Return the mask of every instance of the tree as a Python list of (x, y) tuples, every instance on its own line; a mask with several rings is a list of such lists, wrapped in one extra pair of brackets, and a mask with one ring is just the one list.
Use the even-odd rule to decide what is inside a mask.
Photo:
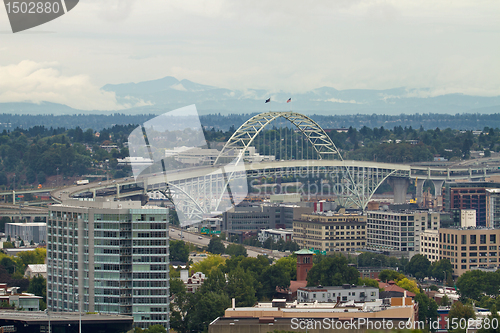
[(369, 286), (377, 288), (379, 288), (379, 284), (376, 280), (369, 278), (358, 278), (358, 280), (356, 284), (359, 286)]
[(164, 326), (160, 325), (152, 325), (147, 329), (142, 332), (147, 333), (167, 333), (167, 332)]
[(324, 286), (337, 286), (348, 283), (349, 284), (355, 284), (359, 276), (359, 272), (353, 267), (347, 265), (347, 259), (343, 256), (332, 256), (334, 257), (327, 256), (319, 257), (319, 262), (314, 264), (310, 271), (308, 272), (307, 277), (308, 286), (311, 286), (320, 284)]
[(176, 261), (187, 262), (189, 259), (189, 247), (184, 241), (180, 240), (170, 240), (169, 243), (169, 252), (170, 250), (169, 257), (170, 261)]
[(398, 286), (404, 289), (416, 294), (420, 293), (420, 291), (417, 284), (414, 280), (410, 280), (407, 278), (405, 278), (396, 283)]
[(451, 277), (453, 273), (453, 268), (449, 260), (447, 259), (442, 259), (432, 263), (429, 269), (429, 275), (439, 280), (444, 281), (445, 277)]
[[(498, 273), (489, 273), (485, 272), (478, 270), (474, 270), (463, 273), (458, 279), (456, 284), (460, 295), (463, 300), (468, 298), (476, 300), (480, 300), (481, 296), (485, 293), (488, 295), (498, 295), (498, 285), (500, 274)], [(487, 279), (488, 273), (492, 277), (495, 279)]]
[(225, 251), (225, 247), (223, 243), (219, 237), (212, 237), (209, 243), (207, 251), (213, 254), (224, 254)]
[(277, 287), (281, 289), (287, 289), (290, 285), (290, 277), (289, 273), (274, 265), (267, 267), (264, 271), (261, 277), (261, 281), (264, 296), (271, 299), (276, 292)]
[(275, 264), (278, 268), (279, 266), (283, 271), (288, 272), (289, 275), (291, 280), (296, 280), (297, 276), (296, 274), (297, 272), (297, 259), (295, 254), (285, 257), (283, 257), (277, 260)]
[(441, 300), (440, 305), (443, 306), (449, 306), (451, 302), (450, 301), (449, 297), (446, 295), (444, 295)]
[[(453, 323), (453, 318), (456, 318), (455, 322), (462, 320), (462, 318), (468, 321), (468, 319), (473, 318), (475, 319), (475, 313), (473, 308), (469, 305), (465, 305), (460, 302), (455, 302), (451, 307), (448, 316), (450, 323)], [(454, 333), (465, 333), (467, 328), (461, 329), (459, 324), (456, 328), (450, 324), (450, 328), (449, 332)]]
[(204, 293), (196, 293), (196, 302), (194, 308), (193, 324), (190, 328), (196, 332), (204, 332), (208, 330), (208, 324), (218, 317), (223, 316), (225, 311), (232, 304), (227, 294), (221, 293), (209, 292)]
[(218, 267), (211, 270), (206, 279), (202, 285), (200, 291), (205, 293), (208, 292), (223, 293), (226, 288), (226, 279), (224, 274), (220, 267)]
[(396, 271), (386, 269), (388, 270), (382, 270), (379, 274), (378, 278), (382, 281), (388, 282), (389, 281), (396, 281), (401, 280), (406, 277), (402, 274)]
[(196, 301), (195, 298), (196, 298), (194, 294), (186, 292), (185, 288), (183, 288), (174, 295), (170, 307), (170, 324), (173, 329), (180, 333), (191, 333), (190, 326), (192, 326), (192, 322), (194, 314), (194, 309)]
[(178, 293), (185, 291), (185, 286), (183, 281), (178, 278), (170, 278), (170, 294), (173, 296), (177, 294)]
[(208, 255), (208, 257), (203, 260), (193, 264), (191, 267), (191, 272), (195, 273), (197, 272), (201, 272), (207, 275), (209, 274), (211, 270), (225, 263), (225, 259), (219, 255)]
[(248, 256), (246, 248), (243, 245), (239, 244), (229, 244), (224, 251), (232, 257), (242, 256), (246, 257)]
[(431, 264), (429, 260), (428, 260), (426, 256), (419, 254), (417, 254), (412, 257), (408, 265), (407, 270), (408, 272), (417, 278), (417, 279), (422, 280), (428, 275), (429, 268)]
[(9, 217), (5, 216), (0, 219), (0, 232), (5, 232), (5, 225), (6, 223), (10, 223), (11, 221), (11, 219)]
[(46, 174), (42, 171), (40, 171), (37, 176), (38, 183), (42, 184), (46, 182)]
[(236, 307), (252, 307), (255, 303), (257, 301), (256, 292), (254, 288), (254, 278), (250, 272), (245, 272), (240, 266), (236, 269), (228, 274), (228, 281), (226, 291), (230, 298), (236, 298)]

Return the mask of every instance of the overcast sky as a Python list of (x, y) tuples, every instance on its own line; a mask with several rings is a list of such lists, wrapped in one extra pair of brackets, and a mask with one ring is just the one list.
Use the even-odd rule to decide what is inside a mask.
[(204, 84), (233, 89), (255, 88), (294, 93), (325, 86), (341, 89), (361, 88), (380, 89), (401, 87), (414, 88), (430, 88), (432, 95), (455, 92), (485, 96), (500, 95), (500, 0), (392, 0), (384, 1), (338, 0), (311, 1), (295, 0), (141, 0), (80, 0), (79, 5), (61, 18), (22, 33), (12, 34), (4, 8), (0, 4), (0, 102), (47, 100), (83, 109), (117, 109), (129, 106), (118, 104), (113, 94), (103, 92), (98, 88), (107, 83), (137, 82), (171, 76)]

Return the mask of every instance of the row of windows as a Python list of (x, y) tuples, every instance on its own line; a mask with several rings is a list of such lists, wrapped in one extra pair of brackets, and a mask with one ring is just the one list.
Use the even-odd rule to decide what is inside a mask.
[[(446, 243), (454, 244), (458, 244), (458, 235), (457, 235), (441, 233), (439, 235), (439, 242)], [(477, 244), (478, 237), (477, 236), (479, 235), (461, 235), (461, 244), (467, 244), (468, 240), (470, 244)], [(482, 234), (480, 235), (479, 236), (479, 244), (487, 244), (487, 238), (488, 238), (486, 234)], [(489, 242), (490, 244), (494, 244), (498, 241), (497, 240), (496, 234), (490, 234), (489, 237)]]

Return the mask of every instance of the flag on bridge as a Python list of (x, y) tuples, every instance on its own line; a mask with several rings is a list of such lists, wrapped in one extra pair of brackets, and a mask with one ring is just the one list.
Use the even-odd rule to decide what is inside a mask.
[(266, 103), (271, 102), (271, 98), (269, 98), (264, 102)]

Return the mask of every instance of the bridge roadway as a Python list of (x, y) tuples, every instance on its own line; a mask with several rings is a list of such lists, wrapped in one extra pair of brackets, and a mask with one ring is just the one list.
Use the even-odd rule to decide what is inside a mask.
[[(378, 187), (387, 179), (394, 189), (395, 195), (395, 203), (404, 203), (406, 191), (410, 181), (415, 181), (417, 185), (417, 199), (421, 199), (424, 181), (431, 180), (435, 186), (435, 195), (441, 195), (441, 188), (444, 181), (462, 179), (479, 180), (494, 175), (500, 175), (500, 171), (497, 166), (432, 166), (374, 162), (369, 161), (309, 160), (289, 160), (287, 161), (270, 161), (254, 163), (244, 163), (244, 172), (240, 172), (240, 178), (246, 177), (255, 178), (265, 176), (284, 176), (289, 175), (307, 177), (313, 175), (328, 175), (333, 183), (342, 187), (341, 191), (334, 192), (340, 200), (345, 200), (344, 205), (350, 204), (364, 209)], [(137, 180), (129, 178), (70, 187), (64, 190), (60, 189), (52, 192), (53, 199), (57, 201), (83, 193), (89, 198), (99, 196), (99, 191), (102, 191), (101, 195), (122, 198), (140, 195), (146, 192), (165, 188), (165, 182), (173, 185), (174, 191), (182, 192), (190, 199), (183, 202), (191, 202), (191, 207), (183, 207), (182, 210), (197, 210), (200, 216), (204, 213), (215, 210), (213, 202), (223, 194), (225, 177), (223, 165), (195, 167), (171, 171), (164, 174), (141, 175)], [(135, 189), (129, 186), (137, 186)]]

